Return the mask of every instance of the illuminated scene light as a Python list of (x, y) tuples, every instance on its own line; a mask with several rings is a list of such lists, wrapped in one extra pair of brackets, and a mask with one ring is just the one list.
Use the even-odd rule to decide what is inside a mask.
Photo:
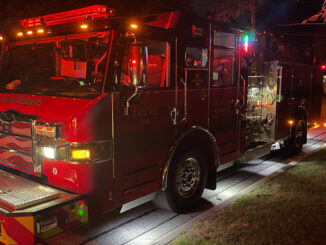
[(288, 124), (291, 125), (295, 124), (294, 123), (294, 120), (288, 120)]
[(19, 37), (23, 36), (23, 32), (18, 32), (17, 35)]
[(3, 39), (3, 36), (0, 36), (0, 41), (3, 41), (4, 37)]
[(41, 34), (44, 33), (44, 29), (39, 29), (38, 28), (37, 33)]
[(33, 35), (33, 31), (27, 31), (27, 35)]

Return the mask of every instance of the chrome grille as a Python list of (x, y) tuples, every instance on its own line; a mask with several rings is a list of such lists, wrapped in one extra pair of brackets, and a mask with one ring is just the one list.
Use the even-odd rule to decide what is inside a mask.
[(21, 170), (33, 173), (40, 173), (38, 168), (35, 167), (36, 162), (35, 162), (33, 142), (33, 135), (32, 131), (33, 123), (32, 121), (22, 122), (15, 121), (9, 122), (0, 121), (0, 162), (1, 164)]

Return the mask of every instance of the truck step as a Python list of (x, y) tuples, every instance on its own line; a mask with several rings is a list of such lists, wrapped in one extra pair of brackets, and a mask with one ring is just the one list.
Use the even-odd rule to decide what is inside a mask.
[(0, 207), (1, 207), (9, 211), (12, 211), (24, 209), (42, 203), (59, 198), (60, 196), (60, 192), (52, 188), (29, 180), (4, 171), (0, 170)]

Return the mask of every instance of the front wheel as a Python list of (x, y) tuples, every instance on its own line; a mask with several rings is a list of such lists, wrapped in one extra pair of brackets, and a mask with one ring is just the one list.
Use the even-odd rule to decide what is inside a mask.
[(167, 185), (167, 189), (156, 194), (154, 202), (158, 206), (165, 209), (180, 213), (185, 212), (195, 207), (199, 202), (207, 181), (207, 165), (205, 156), (200, 152), (196, 150), (192, 150), (178, 156), (170, 167), (168, 175)]
[(299, 116), (295, 122), (291, 131), (291, 135), (289, 140), (287, 149), (289, 152), (294, 154), (300, 152), (305, 141), (305, 139), (307, 132), (306, 122), (304, 118), (301, 116)]

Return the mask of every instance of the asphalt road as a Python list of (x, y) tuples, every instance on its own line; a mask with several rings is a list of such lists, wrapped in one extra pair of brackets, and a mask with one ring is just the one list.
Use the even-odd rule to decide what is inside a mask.
[(236, 164), (236, 165), (217, 173), (218, 180), (217, 187), (214, 191), (205, 189), (201, 205), (195, 210), (186, 214), (178, 214), (156, 208), (151, 202), (146, 203), (121, 214), (112, 212), (106, 215), (101, 216), (94, 220), (89, 224), (74, 232), (64, 233), (50, 239), (44, 243), (49, 244), (103, 244), (107, 245), (111, 244), (115, 245), (126, 244), (130, 245), (135, 244), (164, 244), (174, 238), (200, 220), (205, 218), (232, 202), (245, 193), (250, 191), (276, 174), (284, 169), (292, 166), (324, 145), (326, 141), (326, 130), (324, 127), (309, 130), (307, 143), (300, 154), (291, 157), (283, 150), (276, 151), (262, 158)]

